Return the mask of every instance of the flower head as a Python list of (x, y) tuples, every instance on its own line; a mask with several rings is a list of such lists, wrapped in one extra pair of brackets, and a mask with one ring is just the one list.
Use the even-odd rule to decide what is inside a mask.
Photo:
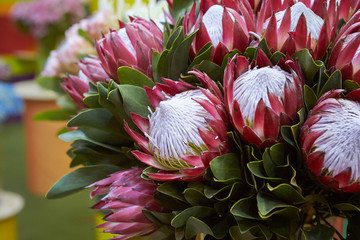
[[(200, 9), (207, 12), (200, 11), (198, 18), (195, 21), (195, 4), (189, 14), (185, 15), (183, 23), (185, 33), (189, 34), (198, 29), (192, 47), (192, 54), (196, 55), (206, 43), (211, 42), (213, 46), (212, 54), (212, 58), (215, 63), (221, 64), (224, 57), (227, 53), (235, 49), (237, 49), (242, 52), (249, 46), (251, 38), (249, 34), (249, 31), (254, 29), (254, 19), (252, 12), (250, 14), (248, 8), (242, 7), (243, 13), (242, 15), (238, 12), (231, 8), (228, 8), (224, 6), (215, 4), (211, 4), (212, 6), (207, 9)], [(199, 6), (205, 5), (203, 4)]]
[(360, 156), (359, 147), (360, 143), (359, 139), (360, 131), (360, 89), (351, 92), (344, 98), (339, 97), (345, 90), (332, 90), (321, 97), (310, 113), (301, 130), (300, 140), (306, 163), (309, 169), (320, 181), (325, 186), (332, 189), (347, 192), (356, 192), (360, 191)]
[[(149, 99), (155, 109), (147, 119), (136, 114), (132, 113), (132, 119), (144, 135), (138, 134), (126, 126), (127, 131), (139, 144), (144, 152), (138, 151), (133, 151), (133, 154), (141, 161), (160, 170), (156, 173), (148, 173), (149, 177), (155, 180), (160, 180), (164, 181), (173, 180), (180, 180), (189, 181), (202, 179), (205, 169), (209, 166), (209, 162), (215, 157), (228, 152), (228, 146), (226, 142), (226, 117), (225, 112), (221, 105), (221, 101), (208, 90), (202, 89), (197, 89), (191, 85), (180, 81), (176, 82), (167, 79), (163, 79), (167, 85), (162, 84), (158, 84), (152, 89), (146, 88)], [(206, 75), (199, 72), (192, 72), (196, 75), (211, 89), (218, 93), (219, 91), (214, 83)]]
[(72, 99), (75, 104), (76, 105), (81, 108), (87, 108), (87, 107), (83, 102), (85, 92), (86, 94), (89, 90), (89, 79), (80, 71), (78, 76), (72, 75), (68, 75), (68, 76), (64, 78), (63, 77), (64, 81), (60, 83), (61, 86), (64, 90)]
[(248, 143), (252, 143), (262, 147), (274, 144), (280, 140), (279, 132), (282, 125), (289, 124), (295, 119), (297, 111), (302, 107), (302, 86), (297, 74), (293, 70), (291, 74), (277, 66), (269, 66), (250, 69), (248, 61), (244, 56), (235, 56), (230, 62), (225, 70), (224, 79), (225, 104), (229, 113), (232, 122), (235, 128)]
[(101, 61), (95, 56), (90, 56), (84, 58), (80, 60), (77, 64), (80, 70), (89, 80), (95, 84), (98, 82), (109, 82), (110, 78), (104, 70), (101, 65)]
[(145, 180), (140, 177), (144, 168), (134, 167), (133, 168), (112, 174), (109, 177), (94, 183), (87, 188), (96, 187), (91, 193), (91, 198), (98, 195), (105, 195), (98, 203), (93, 206), (94, 209), (111, 211), (104, 219), (106, 222), (96, 227), (105, 228), (104, 232), (117, 234), (113, 239), (128, 239), (134, 237), (147, 235), (153, 232), (157, 229), (157, 225), (146, 218), (142, 211), (145, 210), (157, 212), (165, 211), (155, 200), (154, 195), (157, 186), (151, 181)]
[(114, 80), (118, 82), (117, 69), (122, 66), (126, 66), (131, 67), (140, 71), (146, 75), (152, 78), (152, 55), (154, 51), (160, 52), (163, 50), (162, 43), (162, 33), (161, 31), (154, 22), (145, 20), (140, 18), (135, 18), (129, 23), (125, 25), (121, 23), (122, 28), (118, 31), (112, 30), (96, 43), (96, 49), (103, 67), (108, 74)]

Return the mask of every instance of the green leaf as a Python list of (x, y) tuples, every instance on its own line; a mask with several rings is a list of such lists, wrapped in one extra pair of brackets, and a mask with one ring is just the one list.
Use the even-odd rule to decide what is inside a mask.
[(244, 53), (244, 56), (248, 58), (250, 61), (255, 59), (257, 52), (257, 48), (253, 47), (247, 47)]
[(270, 60), (272, 63), (272, 64), (276, 65), (279, 61), (282, 57), (282, 59), (286, 59), (286, 55), (281, 52), (278, 51), (276, 52), (271, 56)]
[(338, 70), (336, 70), (330, 77), (324, 85), (319, 94), (319, 96), (321, 96), (327, 92), (334, 89), (341, 89), (342, 87), (342, 81), (341, 72)]
[(171, 9), (171, 14), (175, 20), (180, 16), (184, 15), (185, 13), (186, 11), (187, 13), (190, 7), (191, 7), (194, 2), (194, 0), (173, 0), (173, 9)]
[(304, 74), (306, 81), (307, 84), (311, 86), (314, 84), (314, 78), (319, 69), (323, 66), (323, 62), (319, 61), (315, 61), (312, 57), (308, 49), (304, 49), (299, 51), (298, 51), (293, 54), (292, 57), (294, 60), (298, 60), (300, 63), (302, 71)]
[(63, 121), (68, 120), (72, 117), (71, 116), (76, 114), (76, 111), (65, 109), (57, 109), (55, 110), (50, 110), (42, 112), (39, 113), (35, 115), (33, 119), (36, 121), (59, 121)]
[(272, 187), (268, 182), (267, 187), (272, 194), (278, 198), (285, 202), (297, 204), (305, 202), (305, 198), (302, 196), (300, 192), (299, 192), (289, 184), (282, 184), (275, 186), (277, 187)]
[(139, 87), (130, 85), (119, 85), (119, 89), (122, 97), (123, 97), (123, 104), (125, 109), (128, 113), (133, 112), (138, 114), (142, 116), (142, 117), (146, 117), (150, 114), (149, 113), (148, 107), (152, 105), (151, 104), (145, 92), (144, 88)]
[[(153, 233), (150, 235), (146, 237), (146, 239), (151, 240), (160, 240), (158, 239), (165, 240), (175, 240), (174, 234), (174, 230), (171, 226), (165, 225), (161, 225), (158, 230), (157, 230)], [(134, 238), (131, 239), (135, 240)]]
[(269, 48), (265, 38), (263, 38), (260, 42), (258, 46), (259, 49), (262, 49), (268, 58), (271, 59), (272, 55), (272, 54)]
[(186, 239), (190, 239), (194, 237), (198, 234), (204, 234), (212, 236), (214, 236), (212, 229), (205, 223), (202, 221), (194, 217), (190, 217), (187, 222), (185, 230), (185, 235)]
[(194, 206), (186, 209), (175, 216), (172, 220), (171, 225), (176, 228), (178, 228), (184, 226), (189, 218), (191, 217), (200, 218), (198, 219), (205, 218), (206, 218), (216, 214), (215, 210), (213, 208), (201, 206)]
[(306, 231), (302, 229), (303, 234), (305, 238), (305, 240), (332, 240), (335, 232), (335, 230), (327, 227), (323, 225), (319, 224), (310, 231)]
[(237, 179), (241, 178), (241, 170), (239, 164), (239, 160), (237, 155), (232, 153), (222, 155), (215, 158), (210, 162), (210, 167), (212, 172), (217, 180), (223, 180), (223, 181), (231, 179)]
[(216, 82), (218, 81), (222, 82), (223, 74), (221, 67), (214, 63), (208, 60), (204, 60), (199, 64), (194, 66), (195, 69), (197, 69), (202, 72), (205, 72), (210, 78)]
[(90, 38), (88, 35), (88, 33), (84, 30), (80, 28), (79, 30), (78, 28), (78, 35), (82, 37), (86, 40), (92, 45), (94, 44), (94, 41), (91, 39)]
[(285, 207), (295, 208), (295, 207), (286, 203), (273, 198), (268, 194), (261, 192), (260, 191), (257, 195), (257, 202), (259, 210), (259, 212), (262, 217), (266, 217), (268, 215), (273, 211), (280, 208), (287, 208)]
[(158, 193), (159, 192), (165, 194), (174, 198), (181, 201), (186, 202), (186, 201), (182, 193), (183, 193), (183, 189), (182, 189), (180, 184), (173, 182), (166, 182), (162, 184), (157, 188)]
[(93, 144), (98, 145), (105, 148), (113, 151), (122, 153), (122, 150), (116, 147), (96, 141), (92, 139), (85, 135), (82, 131), (78, 130), (77, 130), (65, 133), (59, 135), (59, 138), (66, 142), (73, 142), (78, 140), (82, 140)]
[(158, 65), (160, 58), (161, 53), (160, 55), (160, 53), (155, 51), (154, 53), (153, 51), (152, 61), (153, 77), (153, 78), (155, 82), (159, 82), (161, 80), (159, 75), (158, 74)]
[(360, 85), (356, 82), (352, 80), (345, 80), (343, 83), (344, 88), (349, 92), (350, 92), (359, 88), (360, 88)]
[(212, 49), (213, 47), (211, 42), (209, 42), (203, 46), (200, 50), (198, 54), (196, 55), (194, 59), (189, 66), (187, 70), (190, 71), (194, 66), (199, 64), (204, 60), (210, 60)]
[(257, 203), (255, 195), (249, 197), (241, 199), (234, 204), (231, 208), (230, 212), (235, 216), (248, 219), (261, 220), (260, 216), (259, 218)]
[(126, 67), (119, 67), (118, 70), (118, 76), (120, 83), (121, 84), (132, 85), (136, 86), (141, 87), (147, 86), (151, 88), (155, 86), (155, 84), (151, 79), (141, 72), (133, 68), (128, 67), (124, 66)]
[(38, 76), (35, 80), (40, 86), (46, 89), (48, 89), (60, 94), (65, 94), (64, 91), (60, 85), (61, 80), (63, 80), (59, 77), (51, 76)]
[(314, 107), (317, 100), (317, 97), (314, 91), (307, 85), (305, 85), (304, 88), (304, 101), (307, 111), (309, 111)]
[(337, 210), (346, 211), (356, 211), (360, 212), (360, 207), (349, 203), (339, 203), (341, 204), (336, 204), (332, 207), (339, 209)]
[(112, 165), (99, 165), (93, 166), (83, 167), (75, 170), (66, 175), (59, 180), (55, 184), (50, 190), (47, 194), (46, 197), (49, 199), (61, 198), (79, 191), (83, 189), (87, 186), (95, 182), (108, 177), (112, 173), (122, 170), (122, 169), (116, 166)]

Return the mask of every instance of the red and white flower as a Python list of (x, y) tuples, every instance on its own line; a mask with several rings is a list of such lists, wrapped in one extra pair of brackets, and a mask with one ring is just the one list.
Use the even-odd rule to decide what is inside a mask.
[(332, 90), (321, 97), (311, 111), (301, 130), (300, 141), (306, 164), (309, 169), (320, 181), (325, 186), (331, 189), (347, 192), (360, 192), (360, 155), (359, 151), (360, 119), (360, 90), (358, 89), (346, 94), (345, 98), (340, 98), (340, 94), (344, 93), (346, 90)]
[(207, 89), (199, 89), (191, 85), (181, 81), (175, 81), (164, 79), (165, 84), (157, 84), (153, 89), (149, 88), (145, 88), (150, 101), (155, 109), (148, 118), (144, 118), (139, 115), (133, 113), (131, 114), (133, 121), (143, 133), (144, 135), (139, 134), (132, 130), (126, 124), (126, 130), (133, 139), (137, 141), (143, 151), (136, 150), (132, 152), (139, 160), (155, 168), (160, 169), (155, 173), (148, 173), (149, 177), (155, 180), (164, 181), (176, 180), (191, 181), (202, 179), (206, 168), (209, 166), (209, 162), (214, 158), (229, 151), (229, 148), (226, 142), (227, 136), (226, 122), (227, 117), (222, 106), (221, 94), (215, 83), (205, 74), (196, 71), (191, 73), (195, 74)]
[(302, 88), (301, 82), (297, 74), (291, 70), (291, 74), (277, 66), (256, 67), (251, 69), (247, 59), (242, 56), (235, 56), (229, 63), (225, 70), (224, 77), (224, 95), (226, 107), (233, 125), (247, 143), (255, 144), (261, 147), (266, 147), (272, 145), (280, 140), (280, 128), (282, 125), (289, 124), (296, 118), (297, 112), (303, 105)]

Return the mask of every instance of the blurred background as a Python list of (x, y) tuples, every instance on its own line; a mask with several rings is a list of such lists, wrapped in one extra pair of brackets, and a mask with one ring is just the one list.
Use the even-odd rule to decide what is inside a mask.
[[(68, 59), (72, 53), (76, 58), (84, 52), (73, 53), (62, 49), (76, 41), (65, 40), (70, 35), (81, 35), (85, 38), (92, 38), (91, 33), (96, 33), (89, 43), (81, 42), (77, 43), (80, 49), (95, 51), (92, 44), (103, 30), (117, 25), (117, 19), (124, 20), (129, 15), (144, 15), (150, 18), (149, 9), (157, 9), (151, 14), (157, 14), (163, 11), (163, 7), (156, 5), (160, 1), (138, 0), (36, 0), (30, 1), (0, 0), (0, 27), (1, 31), (0, 46), (0, 240), (35, 240), (50, 239), (54, 240), (107, 239), (112, 236), (104, 234), (99, 235), (100, 230), (96, 230), (95, 226), (101, 223), (102, 214), (97, 214), (90, 208), (95, 202), (89, 199), (90, 190), (86, 190), (68, 197), (52, 200), (46, 199), (45, 195), (52, 185), (64, 175), (72, 170), (69, 166), (71, 159), (65, 152), (70, 148), (70, 144), (58, 139), (57, 134), (62, 131), (66, 123), (64, 118), (56, 114), (51, 121), (41, 115), (44, 111), (58, 109), (68, 103), (55, 91), (43, 88), (34, 80), (40, 75), (44, 76), (42, 83), (51, 89), (62, 73), (72, 71), (67, 66), (74, 66), (72, 62), (65, 66), (60, 64), (64, 69), (54, 68), (48, 57), (55, 54), (52, 50), (59, 48), (57, 55), (63, 54)], [(112, 14), (106, 14), (106, 19), (99, 17), (90, 24), (81, 21), (90, 16), (99, 9), (112, 11)], [(69, 31), (65, 34), (66, 30), (79, 21), (75, 33)], [(50, 72), (43, 69), (51, 65)], [(83, 36), (83, 31), (87, 31), (87, 36)], [(73, 50), (78, 47), (70, 46)], [(43, 121), (34, 121), (35, 118)]]

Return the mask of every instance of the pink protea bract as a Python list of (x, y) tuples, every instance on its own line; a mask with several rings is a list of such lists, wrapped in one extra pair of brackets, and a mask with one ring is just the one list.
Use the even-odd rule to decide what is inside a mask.
[(211, 42), (213, 46), (211, 59), (217, 64), (221, 64), (223, 59), (226, 54), (235, 49), (237, 49), (242, 52), (250, 45), (251, 39), (249, 31), (255, 31), (254, 20), (254, 16), (251, 9), (246, 8), (243, 4), (239, 2), (243, 13), (242, 15), (234, 9), (226, 7), (222, 5), (213, 4), (204, 12), (200, 10), (199, 16), (195, 19), (195, 3), (189, 14), (185, 14), (183, 23), (185, 34), (189, 34), (196, 30), (198, 30), (195, 36), (191, 49), (191, 55), (196, 55), (206, 43)]
[(207, 89), (200, 89), (182, 81), (174, 81), (167, 79), (163, 79), (165, 84), (158, 84), (153, 88), (145, 88), (149, 99), (155, 110), (151, 112), (148, 118), (144, 118), (134, 113), (131, 113), (132, 120), (143, 133), (143, 135), (136, 132), (131, 129), (126, 125), (126, 130), (133, 139), (137, 141), (143, 151), (136, 150), (132, 152), (139, 160), (159, 170), (154, 173), (147, 173), (150, 178), (161, 181), (179, 180), (186, 181), (192, 181), (203, 179), (203, 175), (211, 160), (220, 155), (227, 153), (229, 149), (227, 142), (227, 117), (221, 101), (222, 97), (220, 91), (216, 85), (207, 75), (197, 71), (191, 72), (196, 75)]
[(359, 151), (360, 119), (360, 90), (358, 89), (351, 92), (341, 99), (339, 95), (346, 91), (341, 89), (328, 92), (321, 97), (309, 114), (301, 130), (300, 141), (305, 161), (308, 168), (317, 178), (323, 185), (330, 189), (346, 192), (360, 192), (360, 155)]
[(247, 59), (242, 56), (235, 56), (229, 63), (225, 70), (224, 77), (224, 98), (226, 108), (230, 116), (230, 119), (234, 127), (246, 142), (257, 145), (263, 148), (271, 145), (277, 142), (281, 139), (280, 132), (281, 125), (290, 124), (296, 118), (297, 112), (303, 105), (302, 86), (298, 74), (291, 70), (291, 74), (277, 66), (264, 66), (251, 69)]
[(103, 38), (96, 42), (96, 49), (103, 67), (106, 72), (114, 81), (119, 82), (117, 71), (119, 67), (127, 66), (138, 70), (151, 78), (152, 76), (152, 56), (154, 51), (160, 52), (163, 50), (162, 43), (163, 34), (156, 24), (154, 22), (145, 20), (140, 18), (134, 18), (129, 24), (120, 23), (121, 28), (119, 31), (111, 30)]
[(329, 44), (330, 38), (329, 28), (327, 26), (322, 18), (314, 13), (311, 9), (306, 7), (302, 2), (298, 2), (285, 10), (275, 13), (264, 23), (263, 28), (264, 35), (263, 35), (272, 51), (280, 51), (286, 54), (287, 53), (291, 55), (297, 51), (307, 48), (315, 59), (321, 59), (323, 56)]
[(144, 236), (154, 232), (158, 227), (157, 225), (146, 218), (142, 211), (145, 210), (156, 212), (161, 212), (165, 210), (155, 201), (154, 197), (156, 186), (152, 181), (142, 179), (141, 176), (143, 168), (139, 167), (133, 167), (133, 168), (111, 174), (109, 177), (94, 183), (87, 188), (96, 187), (91, 193), (91, 198), (98, 195), (105, 195), (100, 201), (93, 206), (93, 209), (108, 211), (111, 212), (103, 218), (106, 222), (96, 227), (101, 228), (105, 228), (104, 232), (109, 233), (116, 234), (113, 239), (120, 240), (128, 239), (133, 237)]
[(100, 61), (97, 56), (90, 56), (82, 59), (77, 63), (80, 70), (89, 80), (95, 84), (98, 82), (109, 82), (110, 78), (105, 71), (102, 66)]
[(64, 90), (71, 98), (75, 104), (76, 105), (80, 108), (87, 108), (83, 101), (84, 97), (84, 94), (88, 92), (89, 90), (89, 80), (80, 70), (79, 75), (80, 76), (68, 75), (69, 76), (63, 78), (64, 81), (60, 83), (61, 86)]

